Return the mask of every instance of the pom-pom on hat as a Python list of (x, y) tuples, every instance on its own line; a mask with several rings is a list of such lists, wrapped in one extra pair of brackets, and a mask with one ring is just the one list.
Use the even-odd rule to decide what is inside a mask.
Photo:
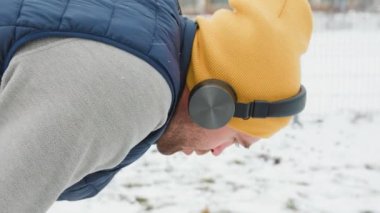
[[(187, 78), (187, 86), (190, 90), (198, 83), (208, 79), (218, 79), (224, 81), (232, 86), (236, 93), (238, 102), (247, 103), (255, 100), (276, 101), (288, 98), (296, 95), (300, 89), (300, 57), (307, 50), (312, 30), (312, 18), (310, 6), (307, 0), (228, 0), (231, 10), (223, 9), (218, 10), (210, 17), (196, 17), (199, 28), (194, 39), (191, 62)], [(232, 118), (227, 125), (232, 128), (253, 136), (267, 138), (288, 124), (291, 117), (282, 118), (253, 118), (246, 120), (239, 118)]]

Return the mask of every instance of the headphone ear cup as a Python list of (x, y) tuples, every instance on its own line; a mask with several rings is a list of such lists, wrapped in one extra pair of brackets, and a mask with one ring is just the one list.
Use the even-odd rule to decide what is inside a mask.
[(231, 87), (227, 84), (219, 80), (211, 79), (200, 83), (194, 87), (189, 96), (189, 114), (192, 121), (200, 126), (204, 128), (211, 129), (215, 129), (220, 128), (226, 125), (230, 119), (234, 116), (235, 110), (236, 95)]

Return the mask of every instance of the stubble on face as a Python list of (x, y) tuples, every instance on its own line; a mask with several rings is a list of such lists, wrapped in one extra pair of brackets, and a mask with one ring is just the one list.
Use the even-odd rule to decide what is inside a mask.
[(187, 114), (186, 115), (187, 111), (183, 111), (179, 110), (175, 114), (173, 118), (168, 127), (168, 128), (158, 141), (157, 144), (157, 148), (160, 153), (166, 155), (170, 155), (176, 153), (174, 152), (182, 151), (184, 147), (195, 147), (196, 143), (200, 141), (200, 140), (204, 134), (198, 126), (191, 121)]
[(166, 155), (170, 155), (176, 152), (181, 151), (185, 148), (193, 149), (205, 138), (206, 134), (205, 130), (193, 123), (188, 113), (188, 103), (189, 91), (186, 87), (183, 92), (175, 113), (172, 118), (167, 129), (161, 137), (156, 144), (157, 144), (157, 148), (160, 153)]
[(170, 155), (182, 150), (182, 144), (183, 144), (188, 140), (196, 140), (196, 138), (193, 138), (189, 139), (189, 137), (193, 137), (188, 133), (187, 129), (187, 125), (184, 120), (184, 119), (173, 118), (173, 119), (169, 125), (167, 130), (165, 132), (161, 137), (157, 143), (157, 148), (160, 153), (166, 155)]

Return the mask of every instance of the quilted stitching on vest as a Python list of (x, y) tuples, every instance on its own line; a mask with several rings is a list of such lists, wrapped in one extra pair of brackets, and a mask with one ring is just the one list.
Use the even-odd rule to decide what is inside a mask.
[[(184, 82), (191, 53), (192, 44), (196, 28), (195, 23), (180, 16), (179, 8), (177, 0), (49, 0), (1, 0), (0, 8), (0, 78), (6, 69), (15, 52), (23, 45), (32, 40), (48, 37), (75, 37), (95, 40), (109, 44), (129, 52), (151, 64), (166, 80), (173, 94), (173, 98), (169, 118), (171, 117), (174, 111), (174, 107), (184, 86)], [(119, 170), (133, 162), (146, 152), (152, 144), (154, 144), (165, 130), (168, 122), (163, 127), (154, 132), (132, 149), (123, 161), (117, 167), (107, 170), (96, 172), (85, 177), (80, 181), (67, 189), (61, 194), (58, 200), (77, 200), (92, 197), (105, 187)]]

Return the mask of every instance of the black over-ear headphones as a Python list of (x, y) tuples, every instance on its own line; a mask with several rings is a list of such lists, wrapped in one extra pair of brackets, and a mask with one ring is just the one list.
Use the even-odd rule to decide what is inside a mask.
[(306, 101), (306, 89), (302, 85), (297, 95), (292, 97), (274, 102), (260, 101), (256, 100), (250, 103), (238, 103), (237, 100), (236, 94), (231, 86), (223, 81), (214, 79), (210, 79), (199, 83), (194, 87), (190, 93), (188, 106), (189, 110), (189, 114), (193, 122), (204, 128), (211, 129), (216, 129), (225, 126), (232, 117), (236, 117), (244, 119), (254, 118), (283, 117), (291, 116), (299, 113), (304, 109)]

